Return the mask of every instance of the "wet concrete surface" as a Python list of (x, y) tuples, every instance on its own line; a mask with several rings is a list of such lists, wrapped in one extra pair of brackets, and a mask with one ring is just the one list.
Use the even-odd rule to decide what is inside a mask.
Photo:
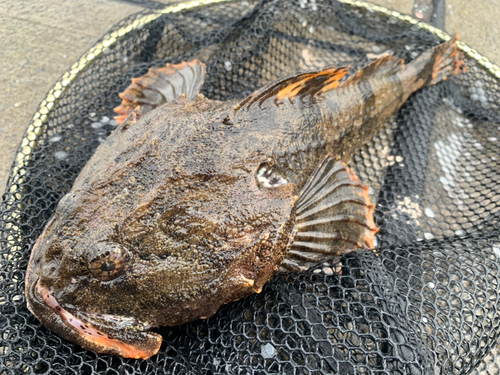
[[(445, 19), (445, 31), (452, 33), (459, 32), (460, 40), (477, 50), (496, 64), (500, 65), (500, 28), (500, 0), (493, 0), (489, 1), (479, 0), (444, 0), (446, 10)], [(402, 13), (411, 14), (413, 9), (414, 0), (373, 0), (370, 2), (392, 9), (396, 10)]]
[[(0, 118), (0, 190), (4, 189), (16, 150), (32, 116), (48, 91), (61, 75), (114, 24), (129, 15), (142, 9), (140, 1), (132, 2), (105, 0), (5, 0), (0, 3), (0, 32), (2, 44), (0, 50), (0, 110), (2, 114)], [(494, 47), (500, 45), (500, 37), (498, 19), (500, 19), (500, 0), (487, 1), (477, 0), (446, 0), (446, 31), (451, 32), (458, 31), (462, 40), (485, 55), (495, 63), (500, 64), (500, 50)], [(405, 13), (411, 13), (413, 0), (376, 0), (375, 3)], [(144, 1), (142, 6), (155, 6), (155, 1)]]
[(137, 6), (117, 2), (98, 0), (61, 0), (57, 1), (47, 0), (5, 0), (0, 3), (0, 32), (2, 43), (0, 51), (0, 93), (0, 128), (1, 132), (0, 143), (0, 186), (3, 191), (18, 146), (23, 134), (38, 106), (54, 83), (59, 79), (78, 58), (94, 45), (99, 38), (115, 23), (129, 15), (142, 9)]

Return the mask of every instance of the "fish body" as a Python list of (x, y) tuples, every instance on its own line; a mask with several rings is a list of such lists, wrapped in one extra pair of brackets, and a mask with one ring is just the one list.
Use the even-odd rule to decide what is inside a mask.
[(122, 94), (120, 125), (96, 151), (77, 179), (71, 191), (61, 199), (54, 215), (33, 248), (26, 279), (28, 306), (41, 322), (57, 333), (91, 350), (135, 358), (147, 358), (158, 351), (162, 336), (148, 331), (152, 327), (176, 325), (213, 315), (221, 305), (259, 291), (278, 269), (301, 270), (330, 257), (360, 248), (372, 248), (376, 229), (366, 187), (352, 174), (346, 164), (352, 156), (404, 102), (412, 92), (425, 85), (433, 84), (463, 69), (455, 39), (422, 54), (406, 67), (402, 61), (385, 56), (343, 81), (347, 68), (328, 68), (321, 71), (301, 74), (267, 85), (243, 100), (223, 102), (209, 100), (199, 93), (204, 78), (204, 65), (197, 61), (157, 69), (138, 79)]

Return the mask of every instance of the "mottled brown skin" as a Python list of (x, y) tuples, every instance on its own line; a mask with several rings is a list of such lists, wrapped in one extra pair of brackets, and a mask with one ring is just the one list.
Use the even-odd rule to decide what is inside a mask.
[[(319, 95), (285, 97), (279, 101), (273, 96), (249, 106), (238, 106), (237, 102), (213, 102), (200, 95), (194, 102), (182, 99), (163, 105), (134, 124), (126, 121), (96, 151), (76, 181), (71, 191), (60, 201), (54, 218), (34, 247), (27, 275), (27, 294), (31, 311), (46, 325), (63, 336), (89, 349), (105, 353), (147, 358), (159, 349), (158, 335), (145, 332), (151, 327), (176, 325), (214, 314), (221, 305), (260, 291), (282, 262), (293, 239), (295, 208), (299, 192), (321, 159), (328, 153), (346, 161), (373, 135), (415, 89), (431, 81), (430, 74), (420, 83), (414, 65), (404, 68), (397, 64), (398, 68), (375, 75), (365, 71), (350, 79), (352, 83)], [(37, 286), (45, 287), (64, 309), (112, 337), (136, 348), (138, 354), (133, 354), (89, 340), (60, 321), (56, 312), (41, 299)], [(89, 262), (102, 246), (119, 246), (127, 258), (123, 272), (111, 280), (99, 280), (89, 270)], [(256, 171), (262, 163), (268, 163), (289, 182), (285, 185), (269, 189), (260, 186), (256, 178)]]

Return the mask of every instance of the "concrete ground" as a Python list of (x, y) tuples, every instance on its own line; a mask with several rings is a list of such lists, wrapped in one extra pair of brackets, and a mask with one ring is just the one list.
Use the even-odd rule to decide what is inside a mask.
[[(0, 32), (2, 43), (0, 50), (0, 94), (0, 131), (0, 188), (3, 192), (15, 153), (30, 119), (47, 92), (61, 75), (115, 23), (128, 15), (141, 10), (141, 1), (129, 2), (106, 0), (4, 0), (0, 2)], [(451, 32), (458, 31), (462, 41), (481, 52), (495, 63), (500, 65), (500, 50), (494, 47), (500, 45), (499, 21), (500, 17), (500, 0), (446, 0), (446, 31)], [(411, 13), (413, 0), (374, 0), (377, 4), (406, 13)]]

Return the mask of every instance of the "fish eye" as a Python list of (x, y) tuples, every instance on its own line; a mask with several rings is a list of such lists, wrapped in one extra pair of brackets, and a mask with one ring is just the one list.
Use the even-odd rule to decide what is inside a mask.
[(100, 242), (96, 247), (89, 255), (88, 267), (93, 276), (102, 281), (108, 281), (114, 279), (123, 274), (127, 267), (129, 259), (129, 254), (127, 250), (120, 245)]
[(288, 184), (288, 181), (273, 169), (273, 167), (267, 163), (262, 163), (258, 168), (256, 176), (259, 184), (265, 188), (274, 188), (282, 186)]

